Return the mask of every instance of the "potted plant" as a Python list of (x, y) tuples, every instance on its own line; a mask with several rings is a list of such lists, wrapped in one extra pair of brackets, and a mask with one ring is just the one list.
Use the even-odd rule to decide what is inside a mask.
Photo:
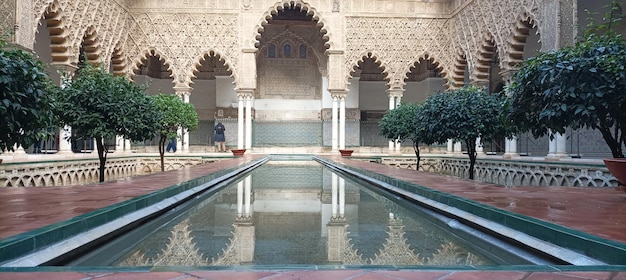
[(246, 151), (246, 149), (232, 149), (231, 151), (234, 157), (235, 156), (243, 156)]
[(353, 152), (353, 150), (346, 149), (343, 149), (339, 150), (339, 151), (342, 157), (343, 156), (351, 156)]

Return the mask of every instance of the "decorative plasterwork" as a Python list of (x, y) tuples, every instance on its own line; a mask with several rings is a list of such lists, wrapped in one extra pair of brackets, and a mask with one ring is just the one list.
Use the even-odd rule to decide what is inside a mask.
[(47, 20), (48, 28), (51, 38), (51, 49), (54, 64), (77, 65), (81, 45), (86, 37), (93, 42), (98, 42), (97, 51), (91, 52), (95, 56), (90, 59), (96, 62), (103, 63), (105, 67), (109, 66), (111, 57), (117, 43), (127, 36), (128, 29), (124, 27), (130, 16), (123, 7), (113, 0), (103, 1), (79, 0), (75, 1), (69, 0), (39, 0), (35, 2), (32, 28), (35, 33), (40, 20)]
[(325, 42), (325, 47), (332, 49), (334, 44), (331, 39), (331, 35), (326, 27), (327, 24), (325, 19), (322, 17), (320, 12), (319, 12), (308, 3), (304, 1), (300, 0), (281, 0), (283, 1), (276, 2), (271, 8), (264, 12), (260, 20), (254, 29), (254, 37), (257, 41), (255, 43), (258, 48), (260, 38), (265, 27), (264, 26), (268, 24), (268, 21), (272, 19), (272, 15), (277, 13), (286, 7), (290, 7), (292, 4), (300, 9), (305, 12), (312, 15), (312, 20), (317, 22), (317, 25), (320, 26), (320, 31), (323, 35), (322, 37)]
[[(403, 88), (405, 78), (411, 67), (422, 58), (431, 57), (436, 64), (442, 64), (442, 58), (448, 58), (442, 52), (448, 48), (449, 43), (445, 36), (440, 35), (446, 28), (447, 20), (441, 19), (401, 18), (349, 17), (346, 20), (347, 31), (346, 38), (346, 73), (350, 73), (364, 57), (373, 57), (384, 70), (389, 88)], [(447, 75), (446, 69), (442, 68), (442, 76)]]
[[(240, 35), (252, 26), (241, 26), (250, 22), (242, 17), (240, 8), (258, 11), (260, 16), (251, 36), (258, 40), (273, 14), (287, 7), (297, 7), (310, 14), (317, 23), (325, 49), (332, 50), (337, 46), (345, 46), (342, 60), (345, 71), (337, 71), (348, 80), (353, 69), (363, 57), (371, 53), (384, 69), (389, 88), (403, 89), (405, 78), (412, 65), (421, 58), (430, 58), (439, 66), (443, 79), (460, 82), (459, 52), (463, 54), (469, 70), (474, 71), (484, 53), (484, 43), (487, 37), (497, 50), (501, 69), (506, 72), (516, 67), (520, 50), (524, 47), (519, 35), (525, 33), (528, 28), (537, 26), (544, 50), (554, 49), (575, 35), (557, 33), (566, 28), (558, 26), (561, 21), (569, 22), (573, 16), (560, 13), (572, 10), (570, 1), (546, 0), (539, 5), (538, 0), (458, 0), (447, 3), (450, 14), (433, 17), (418, 16), (419, 12), (405, 11), (405, 17), (400, 12), (376, 14), (357, 10), (354, 1), (340, 1), (339, 9), (333, 10), (333, 2), (323, 4), (319, 1), (285, 0), (274, 2), (263, 12), (265, 3), (258, 1), (246, 1), (236, 4), (220, 4), (216, 2), (188, 1), (190, 6), (206, 8), (210, 5), (220, 9), (157, 9), (152, 5), (155, 1), (134, 2), (127, 8), (127, 2), (111, 0), (28, 0), (22, 5), (32, 16), (31, 30), (36, 32), (39, 19), (46, 17), (52, 39), (53, 64), (76, 64), (81, 44), (86, 34), (95, 34), (98, 45), (97, 59), (109, 67), (112, 57), (118, 75), (125, 71), (130, 72), (139, 58), (152, 50), (157, 50), (170, 66), (175, 86), (190, 86), (197, 65), (207, 52), (213, 52), (222, 58), (237, 82), (242, 69), (240, 65), (242, 46), (247, 40)], [(3, 9), (15, 11), (15, 1), (3, 1)], [(334, 62), (328, 69), (342, 67)], [(30, 32), (23, 32), (22, 36), (28, 37)], [(6, 18), (1, 24), (7, 26)]]
[(239, 48), (238, 41), (239, 36), (237, 29), (232, 27), (237, 25), (237, 14), (189, 14), (167, 13), (142, 13), (134, 16), (134, 20), (131, 24), (128, 39), (125, 44), (128, 57), (133, 59), (135, 62), (130, 69), (138, 68), (137, 59), (144, 55), (147, 50), (158, 50), (166, 63), (170, 64), (175, 86), (188, 86), (191, 82), (196, 65), (200, 63), (206, 53), (212, 52), (219, 55), (230, 69), (236, 69), (237, 65)]
[(5, 0), (0, 2), (0, 11), (4, 11), (0, 15), (0, 39), (8, 32), (13, 32), (16, 24), (16, 15), (17, 9), (16, 0)]

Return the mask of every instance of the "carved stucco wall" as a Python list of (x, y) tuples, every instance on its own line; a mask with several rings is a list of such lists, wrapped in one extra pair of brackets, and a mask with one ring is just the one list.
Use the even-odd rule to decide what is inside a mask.
[[(538, 26), (544, 50), (554, 49), (557, 41), (557, 30), (558, 17), (565, 24), (572, 24), (571, 7), (560, 6), (557, 0), (543, 1), (540, 6), (535, 0), (496, 0), (484, 1), (474, 0), (458, 5), (461, 9), (450, 18), (395, 17), (371, 16), (351, 16), (346, 18), (346, 71), (351, 71), (363, 57), (371, 55), (384, 67), (389, 81), (389, 88), (404, 88), (404, 79), (410, 68), (418, 59), (428, 55), (437, 63), (446, 79), (450, 79), (456, 65), (457, 50), (461, 50), (466, 57), (470, 69), (475, 69), (484, 50), (485, 41), (497, 47), (500, 59), (500, 68), (505, 69), (515, 68), (509, 62), (508, 55), (511, 50), (512, 41), (518, 21), (529, 21)], [(558, 16), (561, 8), (567, 14)], [(571, 34), (562, 36), (571, 38)]]
[(57, 54), (57, 57), (65, 57), (64, 61), (60, 59), (54, 61), (58, 64), (75, 64), (78, 60), (79, 50), (84, 37), (88, 32), (97, 39), (96, 43), (97, 49), (97, 55), (102, 63), (107, 66), (110, 64), (110, 59), (115, 49), (128, 35), (128, 23), (130, 16), (125, 7), (119, 2), (112, 0), (95, 1), (91, 0), (35, 0), (34, 7), (31, 11), (33, 13), (31, 18), (32, 42), (40, 20), (43, 18), (47, 11), (55, 11), (59, 16), (60, 28), (64, 31), (56, 37), (64, 39), (60, 45), (66, 46), (66, 51)]
[[(237, 80), (242, 68), (242, 49), (258, 47), (258, 38), (263, 35), (263, 27), (272, 14), (292, 3), (311, 14), (318, 22), (325, 45), (331, 52), (338, 49), (344, 65), (335, 65), (339, 60), (329, 59), (329, 67), (344, 69), (330, 72), (343, 74), (347, 83), (351, 71), (364, 56), (373, 55), (383, 66), (391, 88), (403, 88), (405, 75), (416, 61), (428, 55), (437, 63), (446, 79), (454, 72), (459, 51), (466, 56), (469, 69), (475, 69), (486, 41), (498, 47), (502, 70), (510, 68), (507, 58), (517, 21), (529, 19), (538, 26), (544, 51), (571, 41), (573, 16), (572, 0), (547, 0), (540, 3), (536, 0), (458, 0), (447, 3), (429, 3), (418, 1), (389, 2), (378, 1), (376, 5), (366, 5), (360, 0), (334, 1), (325, 0), (309, 1), (260, 1), (244, 0), (231, 2), (182, 0), (185, 4), (152, 0), (125, 1), (105, 0), (34, 0), (33, 8), (28, 9), (30, 1), (26, 0), (23, 8), (32, 12), (30, 32), (24, 32), (22, 42), (32, 42), (39, 20), (48, 9), (59, 13), (65, 39), (67, 63), (74, 63), (77, 59), (78, 50), (85, 34), (90, 31), (98, 38), (99, 56), (104, 64), (109, 65), (111, 54), (122, 55), (131, 72), (148, 54), (156, 54), (170, 67), (176, 86), (190, 85), (195, 68), (205, 53), (212, 51), (223, 58)], [(6, 10), (15, 10), (13, 1), (3, 1)], [(253, 74), (246, 79), (255, 79)], [(7, 25), (5, 17), (2, 24)]]
[(130, 31), (125, 46), (127, 56), (133, 60), (131, 69), (136, 69), (141, 63), (141, 59), (147, 57), (150, 53), (158, 55), (163, 60), (165, 64), (170, 66), (176, 86), (185, 86), (190, 83), (194, 71), (204, 55), (212, 51), (225, 60), (225, 64), (231, 69), (237, 69), (240, 50), (238, 41), (239, 37), (237, 29), (238, 15), (231, 13), (218, 14), (198, 13), (177, 13), (157, 11), (150, 11), (133, 15), (134, 20), (129, 26)]
[(0, 10), (7, 12), (0, 14), (0, 36), (4, 37), (8, 33), (13, 32), (16, 21), (16, 0), (5, 0), (0, 3)]

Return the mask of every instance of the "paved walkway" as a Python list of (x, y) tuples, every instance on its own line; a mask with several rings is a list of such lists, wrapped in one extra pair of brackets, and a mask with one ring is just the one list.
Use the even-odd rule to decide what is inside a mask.
[[(334, 156), (328, 156), (334, 160), (454, 194), (507, 210), (549, 221), (602, 237), (626, 243), (626, 193), (611, 189), (600, 189), (560, 187), (519, 187), (507, 188), (449, 177), (387, 167), (382, 165)], [(72, 187), (22, 188), (5, 188), (0, 190), (0, 239), (64, 220), (184, 181), (238, 165), (259, 155), (246, 156), (168, 172), (93, 185)], [(209, 271), (203, 270), (175, 271), (150, 271), (140, 268), (131, 272), (106, 269), (101, 271), (89, 270), (68, 271), (59, 267), (57, 272), (35, 268), (20, 272), (0, 272), (0, 279), (148, 279), (152, 280), (165, 279), (448, 279), (523, 279), (527, 280), (544, 279), (626, 279), (626, 271), (585, 271), (584, 267), (571, 267), (564, 271), (538, 271), (528, 270), (474, 271), (430, 269), (408, 270), (379, 270), (369, 269), (347, 270), (292, 270), (242, 271), (238, 269), (230, 271)]]

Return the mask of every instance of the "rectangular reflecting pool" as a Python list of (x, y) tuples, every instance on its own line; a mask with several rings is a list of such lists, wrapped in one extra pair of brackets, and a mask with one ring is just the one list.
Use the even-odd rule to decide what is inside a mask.
[(288, 161), (272, 160), (241, 176), (230, 184), (208, 194), (201, 194), (190, 201), (106, 244), (66, 264), (75, 266), (210, 266), (253, 265), (369, 265), (409, 266), (422, 265), (451, 266), (484, 266), (518, 264), (530, 264), (524, 259), (515, 257), (511, 250), (480, 247), (476, 239), (450, 232), (446, 225), (423, 209), (400, 198), (360, 181), (338, 173), (315, 161)]

